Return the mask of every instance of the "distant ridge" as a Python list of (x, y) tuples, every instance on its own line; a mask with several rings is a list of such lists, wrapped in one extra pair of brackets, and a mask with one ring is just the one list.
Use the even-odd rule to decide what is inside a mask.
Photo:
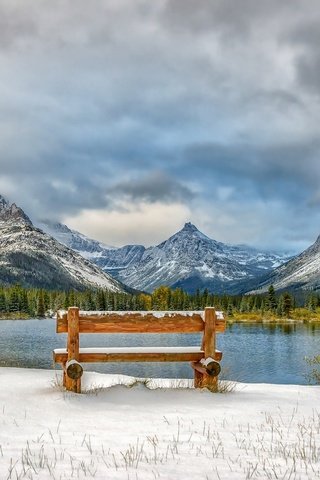
[(282, 290), (286, 289), (295, 290), (299, 289), (306, 290), (311, 290), (320, 291), (320, 237), (319, 235), (314, 244), (298, 255), (293, 258), (286, 263), (277, 268), (264, 277), (258, 284), (254, 290), (255, 293), (259, 293), (266, 292), (272, 283), (276, 290)]

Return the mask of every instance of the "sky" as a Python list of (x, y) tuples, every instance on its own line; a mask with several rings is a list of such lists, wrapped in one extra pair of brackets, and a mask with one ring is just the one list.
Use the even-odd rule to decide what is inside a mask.
[(156, 244), (167, 238), (189, 221), (214, 239), (232, 244), (244, 243), (261, 248), (299, 252), (311, 244), (320, 233), (320, 4), (318, 0), (269, 0), (265, 3), (254, 0), (84, 0), (0, 0), (0, 194), (17, 203), (34, 219), (56, 220), (111, 245), (119, 246), (129, 243)]

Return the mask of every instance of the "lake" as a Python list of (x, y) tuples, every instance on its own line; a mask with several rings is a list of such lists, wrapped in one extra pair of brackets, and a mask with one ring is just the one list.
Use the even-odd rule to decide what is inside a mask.
[[(229, 325), (225, 333), (217, 335), (217, 348), (223, 351), (222, 370), (222, 378), (244, 382), (286, 384), (310, 384), (307, 376), (310, 369), (304, 358), (320, 354), (320, 324), (283, 323), (285, 324), (237, 324)], [(32, 320), (0, 320), (0, 366), (36, 368), (52, 368), (52, 349), (66, 347), (66, 334), (55, 334), (55, 319)], [(131, 335), (116, 334), (108, 335), (81, 335), (81, 347), (128, 346), (177, 346), (200, 345), (200, 334), (169, 335), (155, 334)], [(102, 364), (85, 364), (84, 368), (88, 370), (109, 373), (121, 373), (134, 376), (147, 377), (184, 378), (193, 378), (193, 371), (188, 363), (106, 363)]]

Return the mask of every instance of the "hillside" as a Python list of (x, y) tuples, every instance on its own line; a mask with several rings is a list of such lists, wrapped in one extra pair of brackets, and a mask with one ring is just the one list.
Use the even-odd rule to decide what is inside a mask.
[(272, 283), (276, 290), (282, 290), (286, 289), (295, 290), (301, 289), (306, 290), (320, 290), (320, 235), (313, 245), (312, 245), (303, 252), (277, 268), (264, 277), (262, 281), (258, 285), (254, 292), (266, 292)]
[(60, 243), (55, 239), (34, 226), (23, 210), (14, 204), (10, 205), (8, 201), (0, 196), (0, 282), (7, 285), (17, 283), (27, 287), (70, 289), (81, 289), (91, 287), (101, 287), (116, 291), (123, 291), (123, 286), (109, 275), (71, 249)]

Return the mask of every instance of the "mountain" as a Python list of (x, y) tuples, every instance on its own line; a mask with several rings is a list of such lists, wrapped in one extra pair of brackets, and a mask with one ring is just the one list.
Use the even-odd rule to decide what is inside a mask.
[[(207, 288), (218, 293), (224, 292), (237, 293), (247, 290), (256, 285), (256, 279), (288, 259), (287, 255), (259, 251), (243, 245), (233, 246), (218, 242), (201, 233), (193, 224), (187, 222), (181, 230), (159, 245), (147, 248), (141, 245), (129, 245), (119, 248), (109, 247), (88, 238), (64, 225), (42, 222), (42, 228), (69, 246), (96, 263), (104, 270), (111, 273), (128, 286), (142, 290), (151, 291), (163, 284), (175, 287), (180, 287), (190, 292), (194, 291), (198, 288), (202, 289)], [(81, 243), (83, 238), (86, 238), (85, 249)], [(65, 237), (60, 236), (63, 230)]]
[(0, 283), (9, 284), (19, 283), (24, 286), (33, 287), (71, 289), (82, 289), (86, 287), (101, 287), (116, 291), (123, 291), (123, 286), (109, 275), (84, 258), (78, 253), (62, 244), (52, 237), (33, 225), (29, 217), (15, 204), (10, 205), (4, 197), (0, 196)]
[(71, 229), (65, 225), (60, 223), (47, 220), (43, 220), (36, 223), (38, 227), (55, 238), (60, 242), (81, 254), (81, 255), (97, 265), (102, 269), (113, 274), (117, 275), (121, 270), (125, 269), (131, 265), (139, 262), (146, 248), (141, 245), (128, 245), (118, 248), (106, 245), (101, 242), (89, 238), (81, 233)]
[(314, 244), (307, 249), (284, 264), (280, 266), (265, 276), (259, 283), (257, 287), (254, 291), (256, 293), (261, 293), (267, 291), (269, 286), (272, 284), (276, 290), (282, 290), (286, 289), (295, 290), (301, 289), (310, 290), (320, 290), (320, 235)]
[(226, 292), (237, 293), (247, 288), (251, 280), (260, 276), (275, 266), (279, 265), (283, 259), (280, 255), (258, 251), (248, 247), (227, 245), (212, 239), (202, 233), (192, 223), (187, 223), (181, 230), (157, 246), (146, 249), (138, 263), (134, 264), (119, 272), (119, 278), (126, 284), (150, 291), (162, 284), (183, 288), (192, 293), (198, 288), (202, 289), (207, 288), (218, 293)]

